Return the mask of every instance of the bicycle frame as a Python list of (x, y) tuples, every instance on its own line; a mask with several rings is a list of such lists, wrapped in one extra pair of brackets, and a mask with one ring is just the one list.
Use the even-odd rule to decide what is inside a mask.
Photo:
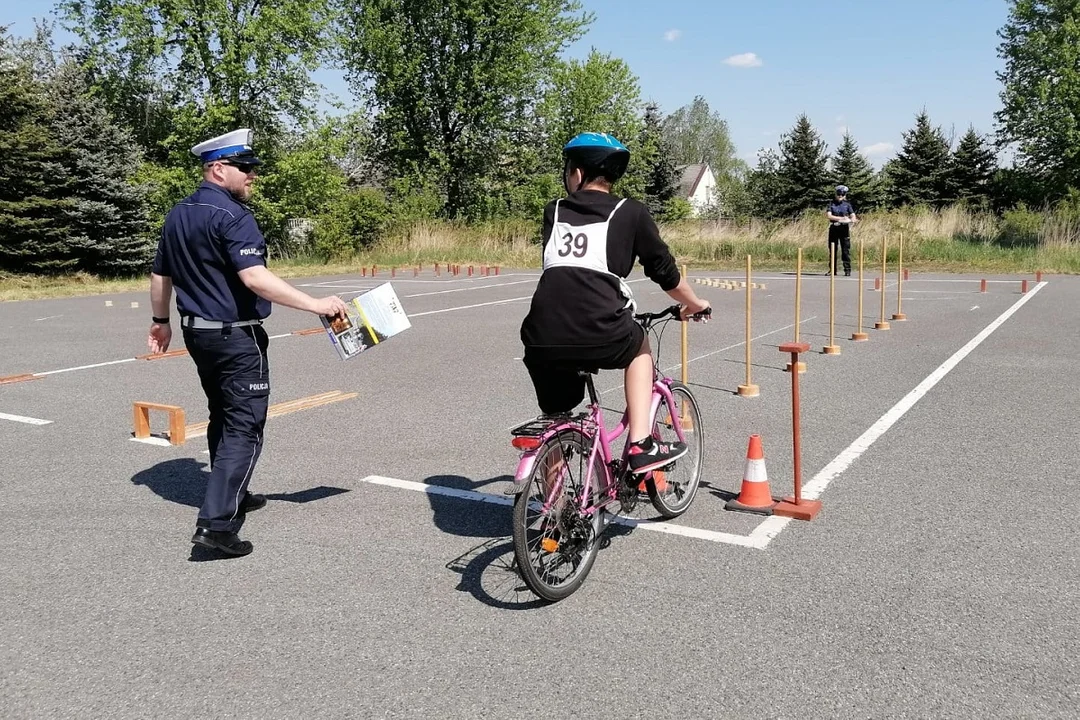
[[(611, 444), (625, 433), (627, 433), (620, 459), (625, 461), (629, 452), (629, 412), (625, 409), (618, 424), (609, 431), (603, 420), (603, 412), (590, 377), (588, 384), (590, 399), (587, 415), (577, 417), (578, 421), (556, 421), (539, 436), (536, 448), (524, 452), (520, 458), (514, 481), (515, 485), (522, 484), (532, 476), (539, 452), (551, 438), (568, 429), (577, 429), (582, 418), (593, 428), (589, 462), (580, 509), (583, 514), (590, 514), (596, 510), (596, 506), (590, 504), (591, 491), (594, 481), (595, 461), (599, 452), (604, 470), (605, 491), (609, 497), (615, 498), (615, 480), (612, 476), (611, 466), (613, 459)], [(662, 403), (666, 404), (672, 417), (678, 417), (674, 398), (669, 387), (673, 380), (657, 373), (653, 385), (650, 410), (650, 426), (654, 424)], [(544, 504), (544, 513), (550, 510), (552, 499), (558, 497), (562, 490), (563, 476), (562, 471)], [(681, 423), (677, 422), (673, 425), (681, 442), (686, 440)], [(643, 477), (651, 476), (651, 471)]]

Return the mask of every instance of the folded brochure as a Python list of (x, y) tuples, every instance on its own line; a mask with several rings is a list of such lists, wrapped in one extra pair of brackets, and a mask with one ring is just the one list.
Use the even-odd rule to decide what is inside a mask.
[(346, 302), (347, 318), (321, 316), (321, 320), (341, 358), (346, 360), (381, 342), (411, 327), (411, 323), (401, 305), (391, 283), (385, 283)]

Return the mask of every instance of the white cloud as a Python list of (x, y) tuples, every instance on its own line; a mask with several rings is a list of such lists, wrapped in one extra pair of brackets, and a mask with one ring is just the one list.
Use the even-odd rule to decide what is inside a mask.
[(664, 32), (664, 39), (669, 42), (673, 42), (677, 40), (681, 37), (681, 31), (677, 29), (672, 29)]
[(760, 67), (763, 63), (761, 59), (753, 52), (734, 55), (724, 60), (724, 63), (731, 66), (745, 68)]
[(878, 142), (870, 145), (862, 149), (862, 154), (868, 157), (878, 157), (886, 155), (894, 151), (895, 147), (892, 143), (884, 142)]

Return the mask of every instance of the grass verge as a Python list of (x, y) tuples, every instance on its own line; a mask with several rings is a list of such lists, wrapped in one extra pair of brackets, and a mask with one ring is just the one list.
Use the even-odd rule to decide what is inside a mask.
[[(1027, 234), (1009, 234), (995, 218), (951, 208), (938, 212), (892, 212), (869, 215), (852, 231), (852, 265), (857, 269), (861, 242), (866, 273), (880, 272), (882, 240), (886, 240), (889, 271), (895, 273), (902, 236), (904, 266), (916, 272), (971, 272), (1031, 274), (1040, 269), (1045, 274), (1080, 274), (1080, 242), (1070, 226), (1065, 231), (1047, 221)], [(494, 265), (509, 268), (540, 268), (537, 227), (524, 221), (507, 221), (473, 226), (436, 222), (421, 222), (390, 234), (368, 251), (347, 259), (327, 261), (312, 257), (271, 258), (270, 267), (283, 278), (359, 274), (362, 269), (377, 265), (383, 278), (390, 267), (407, 268), (420, 265), (429, 271), (433, 264)], [(827, 227), (824, 218), (808, 216), (795, 222), (737, 224), (705, 221), (685, 221), (659, 227), (679, 262), (694, 270), (743, 271), (748, 253), (756, 271), (794, 270), (801, 247), (804, 267), (822, 269), (828, 265)], [(102, 279), (86, 273), (52, 277), (0, 274), (0, 302), (7, 301), (149, 291), (146, 276), (123, 279)]]

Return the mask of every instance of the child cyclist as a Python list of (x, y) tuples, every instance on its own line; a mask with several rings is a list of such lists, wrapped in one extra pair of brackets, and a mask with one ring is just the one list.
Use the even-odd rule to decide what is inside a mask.
[(682, 305), (682, 319), (711, 309), (709, 303), (698, 298), (677, 268), (676, 262), (646, 207), (638, 201), (611, 195), (611, 187), (625, 173), (630, 155), (628, 148), (608, 134), (585, 132), (574, 137), (563, 149), (563, 183), (568, 196), (548, 203), (543, 216), (543, 270), (519, 334), (525, 348), (523, 360), (533, 382), (538, 404), (544, 414), (570, 413), (584, 398), (585, 382), (577, 370), (600, 369), (624, 369), (631, 446), (628, 462), (632, 478), (668, 464), (688, 452), (685, 443), (655, 443), (650, 433), (649, 416), (653, 380), (653, 363), (648, 336), (633, 318), (637, 305), (625, 280), (639, 258), (647, 277)]

